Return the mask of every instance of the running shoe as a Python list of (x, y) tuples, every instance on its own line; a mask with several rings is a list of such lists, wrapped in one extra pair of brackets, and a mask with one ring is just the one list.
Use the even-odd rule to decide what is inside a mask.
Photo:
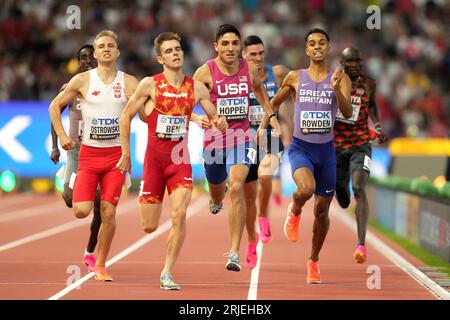
[(83, 258), (83, 261), (88, 268), (88, 271), (93, 272), (95, 271), (96, 258), (95, 255), (91, 254), (85, 254)]
[(258, 220), (258, 222), (260, 230), (260, 238), (263, 243), (269, 243), (272, 237), (269, 222), (268, 217), (259, 217)]
[(222, 204), (218, 204), (212, 203), (214, 202), (210, 199), (209, 203), (209, 207), (210, 211), (212, 214), (216, 214), (220, 212), (220, 211), (223, 207), (223, 205)]
[(299, 223), (301, 218), (301, 214), (300, 213), (297, 217), (292, 211), (293, 202), (288, 207), (286, 220), (285, 222), (284, 229), (284, 233), (287, 239), (293, 242), (297, 242), (299, 237)]
[(234, 271), (239, 272), (241, 269), (241, 267), (239, 263), (239, 257), (237, 253), (233, 252), (230, 253), (226, 255), (228, 255), (228, 261), (226, 265), (226, 269), (230, 271)]
[(276, 205), (277, 206), (281, 206), (282, 202), (282, 196), (277, 194), (278, 195), (274, 195), (273, 198)]
[(253, 269), (257, 264), (258, 259), (257, 250), (257, 246), (259, 238), (259, 237), (258, 233), (254, 233), (256, 238), (254, 242), (247, 245), (247, 255), (246, 259), (247, 265), (250, 269)]
[(108, 282), (112, 282), (113, 280), (112, 276), (107, 273), (105, 268), (104, 266), (102, 267), (96, 266), (95, 269), (95, 280), (99, 281)]
[(353, 256), (354, 259), (356, 263), (362, 264), (366, 261), (367, 257), (367, 251), (364, 245), (358, 245)]
[(317, 261), (315, 262), (310, 259), (307, 262), (307, 283), (310, 284), (319, 284), (321, 283), (320, 274), (319, 265)]
[(179, 284), (175, 283), (171, 274), (165, 274), (160, 276), (160, 288), (164, 290), (180, 290), (181, 286)]

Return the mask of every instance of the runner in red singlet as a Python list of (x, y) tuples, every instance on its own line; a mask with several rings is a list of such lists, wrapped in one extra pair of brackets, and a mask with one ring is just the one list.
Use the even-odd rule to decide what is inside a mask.
[(164, 72), (154, 76), (144, 78), (140, 83), (136, 91), (125, 108), (120, 120), (120, 125), (122, 149), (122, 157), (116, 166), (122, 171), (131, 171), (129, 138), (131, 120), (139, 109), (144, 106), (148, 127), (148, 139), (143, 168), (143, 174), (140, 193), (140, 212), (142, 225), (145, 232), (152, 233), (157, 229), (162, 211), (162, 202), (166, 186), (170, 197), (172, 226), (169, 234), (165, 264), (160, 276), (160, 288), (167, 290), (179, 290), (181, 286), (174, 282), (172, 275), (172, 269), (180, 252), (186, 233), (186, 210), (191, 198), (192, 188), (192, 172), (188, 149), (188, 126), (193, 109), (196, 103), (200, 103), (212, 124), (221, 131), (226, 131), (227, 123), (224, 117), (219, 117), (209, 99), (209, 93), (203, 84), (185, 75), (182, 70), (183, 62), (183, 51), (180, 44), (180, 38), (178, 34), (170, 32), (160, 34), (155, 40), (156, 59), (164, 68)]

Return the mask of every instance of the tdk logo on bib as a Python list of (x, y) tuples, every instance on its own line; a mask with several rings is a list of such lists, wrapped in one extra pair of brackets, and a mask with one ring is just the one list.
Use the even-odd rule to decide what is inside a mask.
[(237, 97), (233, 98), (217, 98), (217, 111), (220, 116), (225, 116), (227, 120), (242, 120), (247, 118), (248, 102), (248, 97)]
[(156, 134), (158, 138), (163, 139), (175, 139), (184, 138), (187, 131), (187, 116), (170, 116), (159, 114), (157, 121)]
[(314, 133), (323, 134), (327, 133), (331, 131), (332, 125), (331, 111), (301, 111), (301, 115), (300, 117), (302, 132), (304, 134), (310, 134)]
[(118, 118), (93, 118), (91, 122), (93, 126), (98, 125), (119, 125), (118, 120)]

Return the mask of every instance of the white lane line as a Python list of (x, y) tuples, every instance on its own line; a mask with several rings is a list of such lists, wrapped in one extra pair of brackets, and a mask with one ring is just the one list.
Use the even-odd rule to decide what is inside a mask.
[[(136, 242), (131, 245), (115, 256), (106, 262), (106, 267), (108, 267), (119, 261), (146, 244), (151, 241), (155, 239), (170, 229), (171, 225), (171, 220), (169, 219), (162, 224), (158, 228), (154, 233), (146, 235)], [(95, 275), (95, 272), (90, 272), (80, 279), (54, 295), (47, 300), (57, 300), (68, 294), (70, 292), (75, 289)], [(201, 212), (203, 208), (207, 205), (208, 201), (207, 197), (201, 197), (188, 206), (187, 219)]]
[(55, 208), (58, 208), (59, 204), (62, 210), (66, 207), (62, 207), (62, 203), (60, 199), (51, 203), (47, 203), (43, 205), (29, 207), (24, 209), (9, 211), (10, 212), (0, 214), (0, 223), (16, 220), (22, 219), (34, 216), (46, 214), (51, 212), (55, 212)]
[[(0, 245), (0, 252), (26, 244), (31, 242), (52, 236), (78, 227), (83, 225), (90, 224), (92, 219), (87, 218), (85, 219), (77, 220), (66, 223), (28, 236), (5, 244)], [(137, 201), (135, 197), (134, 199), (128, 201), (124, 204), (117, 206), (117, 214), (121, 214), (135, 207), (138, 209)]]
[[(406, 260), (368, 229), (366, 237), (373, 247), (391, 261), (414, 279), (439, 299), (444, 300), (450, 300), (450, 293), (448, 292), (433, 281), (413, 265)], [(331, 208), (336, 214), (335, 216), (355, 232), (357, 229), (356, 222), (346, 211), (331, 203)]]
[(258, 257), (257, 265), (253, 269), (251, 273), (250, 285), (249, 288), (247, 300), (257, 300), (257, 295), (259, 278), (259, 274), (262, 257), (263, 247), (264, 246), (261, 240), (259, 240), (256, 249)]

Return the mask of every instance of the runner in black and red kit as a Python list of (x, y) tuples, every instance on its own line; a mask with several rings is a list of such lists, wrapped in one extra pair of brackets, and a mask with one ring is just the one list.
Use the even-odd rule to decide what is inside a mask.
[(375, 133), (379, 143), (385, 142), (386, 137), (380, 125), (375, 99), (376, 85), (374, 80), (361, 73), (362, 62), (360, 50), (350, 47), (343, 50), (341, 57), (341, 65), (352, 81), (351, 98), (353, 113), (351, 118), (346, 119), (338, 112), (334, 128), (334, 144), (336, 152), (337, 169), (336, 198), (342, 208), (348, 208), (350, 201), (349, 182), (350, 176), (352, 181), (352, 188), (356, 202), (356, 215), (358, 234), (358, 245), (353, 257), (357, 263), (364, 263), (367, 258), (367, 252), (365, 246), (365, 240), (368, 218), (368, 204), (365, 189), (370, 173), (372, 148), (371, 143), (372, 137), (368, 122), (369, 116), (374, 124)]

